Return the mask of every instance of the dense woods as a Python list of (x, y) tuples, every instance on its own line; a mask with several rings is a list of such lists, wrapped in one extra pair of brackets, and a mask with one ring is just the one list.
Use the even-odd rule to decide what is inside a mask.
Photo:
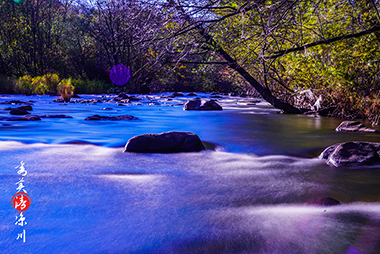
[[(345, 117), (367, 117), (374, 123), (379, 122), (380, 98), (380, 1), (376, 0), (275, 1), (209, 0), (186, 1), (180, 0), (161, 1), (133, 0), (26, 0), (22, 1), (0, 0), (0, 72), (1, 92), (32, 93), (44, 94), (57, 91), (60, 81), (72, 85), (77, 93), (96, 93), (123, 90), (130, 92), (186, 91), (249, 92), (254, 90), (275, 106), (291, 113), (302, 113), (308, 110), (318, 111), (325, 109), (322, 113)], [(127, 66), (131, 72), (131, 79), (125, 86), (119, 87), (112, 85), (109, 75), (111, 68), (119, 63)]]

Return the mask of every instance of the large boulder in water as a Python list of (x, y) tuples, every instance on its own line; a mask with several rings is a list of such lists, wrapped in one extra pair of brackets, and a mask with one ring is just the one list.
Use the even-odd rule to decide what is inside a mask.
[(196, 134), (189, 132), (182, 132), (172, 131), (159, 134), (145, 134), (133, 137), (127, 143), (125, 147), (125, 152), (148, 153), (166, 153), (189, 152), (197, 152), (205, 149), (200, 139)]
[(193, 100), (189, 100), (185, 103), (184, 108), (184, 110), (222, 110), (222, 107), (217, 103), (213, 100), (199, 99), (195, 99)]
[(28, 110), (16, 108), (11, 110), (10, 110), (9, 114), (14, 115), (25, 115), (30, 114), (28, 111)]
[(336, 144), (329, 147), (324, 150), (319, 157), (321, 159), (326, 159), (328, 164), (336, 167), (345, 166), (352, 166), (359, 165), (372, 164), (380, 162), (379, 151), (380, 153), (380, 143), (363, 142), (357, 141), (348, 142)]
[(343, 121), (336, 129), (337, 132), (363, 132), (372, 133), (376, 133), (379, 132), (375, 130), (367, 127), (363, 124), (361, 122), (355, 121)]

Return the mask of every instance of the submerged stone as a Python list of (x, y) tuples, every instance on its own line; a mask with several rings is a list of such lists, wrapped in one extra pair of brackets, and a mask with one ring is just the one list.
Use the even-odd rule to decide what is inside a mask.
[(125, 152), (148, 153), (167, 153), (190, 152), (196, 152), (204, 150), (205, 148), (202, 142), (199, 137), (195, 134), (190, 132), (182, 132), (172, 131), (159, 134), (145, 134), (133, 137), (134, 138), (129, 139), (125, 147)]
[(38, 115), (38, 117), (43, 118), (73, 118), (73, 117), (65, 115)]
[(34, 121), (41, 120), (38, 116), (32, 115), (27, 115), (23, 117), (1, 117), (0, 120), (9, 121)]
[(331, 146), (327, 148), (320, 154), (319, 159), (326, 159), (327, 164), (337, 167), (346, 166), (367, 165), (380, 162), (379, 152), (380, 150), (380, 143), (363, 142), (357, 141), (352, 141), (354, 142), (349, 142), (337, 144)]
[(127, 115), (111, 116), (113, 117), (106, 116), (95, 115), (88, 117), (83, 120), (109, 120), (113, 121), (122, 120), (138, 120), (138, 118), (131, 115)]

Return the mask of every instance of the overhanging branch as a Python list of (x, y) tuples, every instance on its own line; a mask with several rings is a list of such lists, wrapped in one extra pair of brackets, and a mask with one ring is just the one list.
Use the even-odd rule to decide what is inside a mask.
[(276, 54), (273, 55), (265, 58), (268, 59), (274, 59), (280, 57), (289, 53), (294, 52), (305, 50), (305, 49), (320, 45), (329, 44), (333, 42), (345, 39), (354, 38), (360, 37), (380, 30), (380, 25), (376, 25), (378, 26), (375, 26), (370, 29), (357, 33), (345, 35), (340, 36), (331, 38), (330, 39), (318, 41), (311, 43), (298, 47), (280, 51), (274, 53)]
[(179, 63), (184, 64), (230, 64), (227, 62), (212, 62), (206, 61), (208, 62), (198, 61), (191, 62), (187, 61), (179, 61), (175, 62), (166, 62), (166, 64), (175, 64)]
[[(293, 106), (288, 103), (282, 101), (275, 97), (267, 87), (264, 87), (251, 75), (226, 51), (219, 45), (207, 31), (203, 26), (197, 26), (197, 29), (200, 36), (204, 38), (209, 45), (214, 48), (215, 52), (219, 54), (228, 64), (229, 67), (233, 69), (238, 73), (251, 85), (258, 91), (263, 98), (275, 107), (284, 111), (288, 113), (292, 113), (299, 114), (304, 112), (304, 110), (297, 108)], [(184, 20), (189, 23), (196, 23), (194, 19), (185, 12), (183, 8), (178, 6), (174, 6), (181, 15)]]

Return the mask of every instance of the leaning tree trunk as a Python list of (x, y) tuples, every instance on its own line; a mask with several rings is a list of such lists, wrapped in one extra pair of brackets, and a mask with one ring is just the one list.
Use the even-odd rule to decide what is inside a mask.
[[(265, 100), (275, 107), (282, 110), (287, 113), (296, 114), (300, 114), (305, 112), (307, 110), (297, 108), (288, 103), (282, 101), (277, 98), (273, 95), (269, 89), (263, 86), (253, 77), (240, 65), (218, 44), (216, 42), (213, 38), (202, 26), (198, 25), (196, 28), (198, 32), (206, 41), (210, 45), (214, 48), (217, 53), (225, 59), (229, 66), (231, 68), (238, 72), (248, 83), (254, 87)], [(183, 9), (183, 8), (178, 5), (174, 6), (177, 10), (188, 23), (193, 24), (197, 23), (190, 17)]]

